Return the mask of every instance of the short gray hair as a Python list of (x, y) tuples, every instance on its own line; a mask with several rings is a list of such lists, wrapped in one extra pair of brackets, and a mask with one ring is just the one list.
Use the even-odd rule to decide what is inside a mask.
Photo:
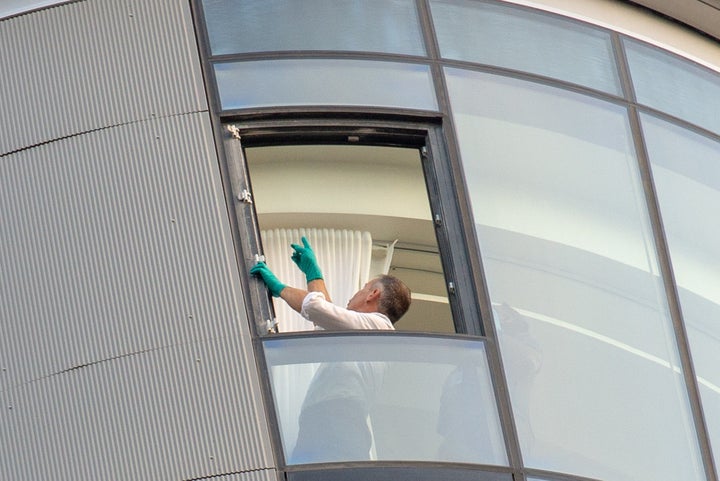
[(373, 283), (373, 287), (381, 287), (381, 293), (378, 306), (381, 313), (386, 314), (393, 324), (397, 322), (407, 311), (411, 302), (411, 291), (401, 280), (396, 277), (389, 275), (381, 275), (376, 278)]

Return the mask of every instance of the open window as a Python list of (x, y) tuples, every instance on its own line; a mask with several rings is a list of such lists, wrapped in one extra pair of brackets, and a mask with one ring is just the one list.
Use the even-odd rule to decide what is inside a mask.
[[(386, 272), (403, 280), (413, 292), (411, 310), (395, 325), (398, 330), (447, 333), (462, 332), (453, 304), (453, 276), (447, 272), (450, 256), (440, 206), (434, 166), (428, 152), (426, 132), (410, 135), (368, 133), (368, 129), (293, 131), (264, 130), (255, 128), (243, 131), (232, 126), (233, 137), (226, 142), (231, 168), (231, 181), (240, 220), (257, 243), (248, 238), (244, 243), (246, 261), (252, 263), (254, 255), (262, 255), (272, 270), (287, 284), (304, 287), (304, 278), (290, 259), (290, 243), (300, 243), (301, 235), (308, 237), (319, 259), (333, 302), (342, 306), (370, 278)], [(274, 309), (261, 317), (275, 318), (278, 325), (262, 320), (277, 333), (312, 329), (282, 302), (275, 302)]]
[[(309, 465), (322, 468), (324, 463), (416, 461), (504, 466), (508, 463), (483, 338), (444, 335), (448, 333), (481, 334), (476, 295), (463, 227), (468, 223), (461, 215), (459, 198), (465, 194), (456, 187), (439, 125), (394, 124), (369, 125), (348, 119), (349, 124), (292, 120), (228, 125), (224, 146), (237, 229), (240, 254), (246, 270), (263, 259), (285, 284), (305, 286), (305, 278), (290, 259), (292, 243), (298, 243), (304, 234), (313, 246), (334, 303), (344, 305), (352, 294), (370, 278), (386, 272), (402, 279), (414, 294), (409, 312), (394, 326), (405, 333), (353, 332), (266, 336), (261, 340), (278, 430), (277, 444), (290, 479)], [(291, 333), (313, 329), (281, 302), (272, 302), (262, 281), (252, 280), (246, 284), (247, 304), (260, 332)], [(346, 425), (335, 423), (344, 436), (333, 438), (325, 427), (330, 414), (352, 421)], [(361, 394), (335, 379), (362, 379)], [(324, 398), (330, 385), (351, 393), (340, 398)], [(350, 287), (341, 284), (351, 278)]]

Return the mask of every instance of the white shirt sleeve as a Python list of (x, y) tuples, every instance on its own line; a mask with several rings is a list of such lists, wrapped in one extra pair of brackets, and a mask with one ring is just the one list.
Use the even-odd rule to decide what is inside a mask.
[(377, 330), (390, 330), (394, 329), (392, 323), (387, 316), (379, 312), (367, 313), (358, 312), (337, 306), (327, 301), (322, 293), (318, 292), (310, 292), (304, 299), (302, 305), (301, 315), (319, 327), (326, 330), (360, 330), (364, 329)]

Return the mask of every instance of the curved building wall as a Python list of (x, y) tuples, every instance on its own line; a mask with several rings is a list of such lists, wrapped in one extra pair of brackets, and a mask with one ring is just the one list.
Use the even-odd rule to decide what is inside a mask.
[(187, 1), (114, 1), (72, 2), (0, 20), (0, 105), (0, 218), (1, 240), (0, 324), (0, 478), (9, 480), (68, 479), (193, 479), (209, 477), (240, 480), (276, 479), (236, 262), (192, 22)]
[[(439, 125), (463, 188), (468, 235), (478, 261), (477, 319), (491, 379), (500, 364), (503, 389), (483, 391), (483, 406), (500, 406), (492, 458), (468, 454), (463, 479), (717, 481), (720, 445), (719, 308), (720, 234), (707, 217), (720, 208), (720, 45), (619, 2), (412, 0), (325, 3), (281, 1), (91, 0), (65, 3), (0, 20), (0, 101), (0, 201), (2, 279), (0, 294), (0, 479), (205, 479), (271, 480), (284, 474), (291, 479), (326, 479), (341, 471), (288, 467), (267, 401), (268, 380), (256, 351), (273, 342), (250, 331), (264, 319), (247, 319), (258, 297), (244, 271), (224, 186), (229, 153), (219, 142), (229, 122), (317, 115), (429, 121)], [(409, 443), (398, 460), (412, 464), (419, 460)]]
[[(593, 2), (577, 7), (568, 2), (515, 2), (464, 0), (367, 2), (361, 11), (350, 2), (337, 2), (332, 10), (317, 2), (305, 2), (305, 16), (283, 1), (259, 3), (199, 2), (207, 30), (208, 67), (216, 84), (218, 113), (229, 121), (261, 114), (334, 110), (397, 112), (422, 118), (437, 114), (462, 167), (485, 284), (495, 323), (485, 323), (488, 337), (498, 336), (519, 445), (518, 459), (533, 477), (552, 477), (551, 472), (602, 480), (667, 479), (717, 479), (712, 448), (718, 444), (714, 418), (720, 401), (709, 351), (718, 349), (719, 333), (699, 312), (712, 316), (718, 304), (712, 286), (718, 285), (715, 229), (692, 212), (690, 205), (718, 206), (714, 163), (720, 140), (717, 116), (720, 87), (717, 44), (619, 2)], [(381, 18), (400, 26), (383, 30), (374, 20)], [(619, 12), (629, 18), (612, 19)], [(411, 43), (423, 37), (421, 47)]]

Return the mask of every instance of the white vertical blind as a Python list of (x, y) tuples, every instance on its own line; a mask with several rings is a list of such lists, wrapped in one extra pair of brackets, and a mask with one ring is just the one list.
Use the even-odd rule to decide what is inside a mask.
[[(304, 235), (310, 243), (320, 266), (330, 295), (334, 303), (342, 306), (369, 280), (372, 254), (372, 238), (369, 232), (350, 230), (306, 228), (288, 229), (278, 228), (261, 232), (264, 252), (268, 265), (283, 283), (304, 289), (306, 285), (305, 276), (294, 263), (291, 258), (292, 250), (291, 243), (302, 244), (301, 239)], [(279, 332), (289, 332), (315, 329), (313, 324), (300, 316), (279, 299), (273, 299)]]

